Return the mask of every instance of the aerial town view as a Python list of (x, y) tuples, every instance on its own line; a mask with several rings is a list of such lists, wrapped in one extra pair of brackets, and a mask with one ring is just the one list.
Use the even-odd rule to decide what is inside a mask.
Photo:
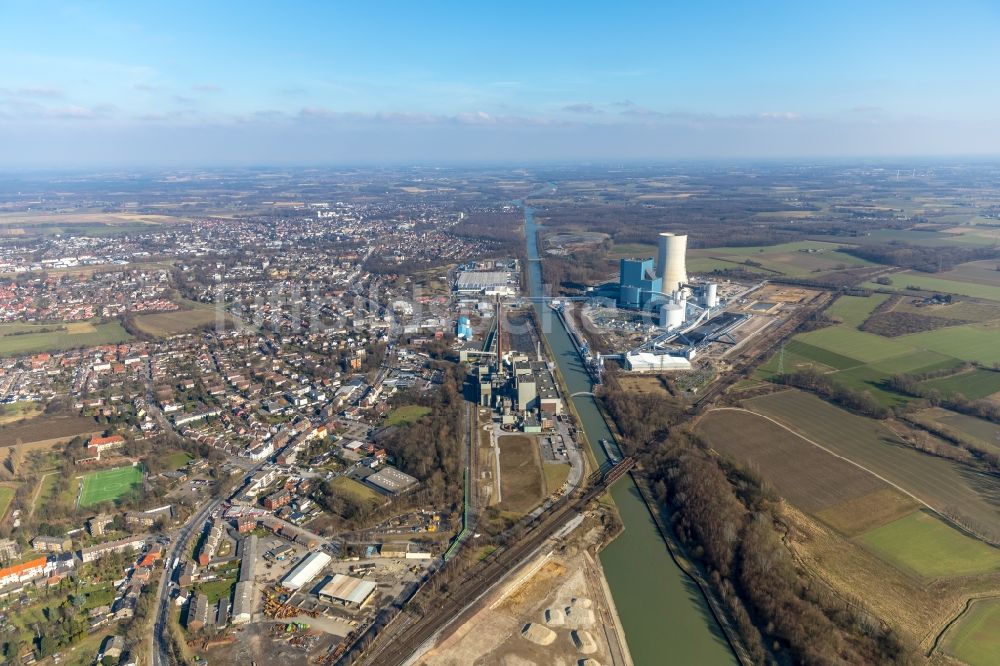
[(45, 2), (0, 7), (0, 257), (0, 665), (425, 666), (874, 665), (985, 666), (1000, 664), (1000, 90), (987, 84), (1000, 57), (1000, 11), (989, 3), (712, 6), (628, 3), (613, 17), (606, 6), (504, 8), (413, 5)]

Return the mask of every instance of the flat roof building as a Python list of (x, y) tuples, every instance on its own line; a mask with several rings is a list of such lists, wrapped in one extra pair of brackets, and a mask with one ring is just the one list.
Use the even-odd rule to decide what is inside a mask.
[(507, 271), (463, 271), (457, 275), (455, 290), (461, 293), (481, 293), (485, 295), (512, 295), (514, 291), (514, 274)]
[(367, 477), (365, 481), (379, 489), (392, 494), (398, 494), (417, 484), (417, 479), (395, 468), (387, 466), (381, 470)]
[(321, 551), (314, 551), (308, 555), (301, 561), (282, 579), (281, 584), (285, 589), (294, 590), (299, 590), (315, 578), (332, 560), (330, 556)]

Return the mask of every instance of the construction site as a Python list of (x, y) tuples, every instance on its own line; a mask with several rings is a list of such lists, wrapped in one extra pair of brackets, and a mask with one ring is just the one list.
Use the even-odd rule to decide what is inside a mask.
[(480, 665), (525, 666), (632, 665), (611, 595), (608, 591), (596, 552), (608, 538), (598, 510), (584, 516), (581, 523), (555, 547), (541, 551), (500, 586), (483, 599), (474, 615), (448, 635), (442, 636), (437, 645), (414, 663), (430, 666), (457, 666)]

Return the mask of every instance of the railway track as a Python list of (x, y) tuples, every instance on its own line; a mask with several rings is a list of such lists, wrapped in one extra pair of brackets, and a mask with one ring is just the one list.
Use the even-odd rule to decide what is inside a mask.
[(600, 476), (588, 489), (575, 497), (567, 496), (557, 501), (525, 528), (526, 532), (510, 546), (499, 549), (441, 592), (439, 586), (425, 588), (415, 599), (423, 608), (423, 614), (405, 611), (386, 627), (363, 656), (361, 663), (371, 666), (397, 666), (404, 663), (425, 643), (441, 630), (453, 624), (459, 623), (474, 610), (473, 605), (495, 585), (541, 546), (574, 514), (584, 508), (603, 493), (611, 483), (620, 478), (634, 465), (634, 459), (627, 458)]
[(710, 387), (698, 398), (696, 405), (700, 407), (711, 405), (715, 398), (726, 391), (730, 386), (746, 376), (746, 373), (764, 361), (779, 342), (794, 335), (809, 316), (826, 308), (833, 299), (833, 294), (825, 294), (816, 298), (799, 312), (778, 325), (774, 330), (765, 333), (761, 339), (753, 342), (740, 352), (738, 359), (730, 370)]

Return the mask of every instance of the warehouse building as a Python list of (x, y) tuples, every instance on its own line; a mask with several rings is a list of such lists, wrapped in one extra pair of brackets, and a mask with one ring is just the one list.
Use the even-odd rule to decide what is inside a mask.
[(691, 363), (687, 358), (680, 356), (674, 356), (666, 354), (656, 354), (648, 352), (628, 352), (624, 358), (626, 369), (633, 372), (658, 372), (684, 370), (691, 370)]
[(377, 588), (376, 583), (338, 573), (320, 589), (319, 596), (330, 601), (352, 608), (360, 608), (370, 601)]
[(321, 551), (316, 551), (309, 554), (284, 577), (281, 582), (282, 587), (286, 589), (295, 591), (300, 589), (316, 578), (319, 573), (332, 561), (332, 557)]
[(235, 587), (233, 606), (230, 621), (233, 624), (244, 624), (250, 622), (252, 618), (253, 600), (253, 582), (249, 580), (238, 582)]
[(516, 290), (516, 280), (513, 273), (506, 271), (462, 271), (456, 278), (455, 290), (461, 293), (477, 293), (489, 296), (502, 295), (514, 295)]
[(391, 494), (399, 494), (418, 483), (417, 479), (392, 467), (386, 466), (385, 468), (367, 477), (365, 481), (381, 491)]

